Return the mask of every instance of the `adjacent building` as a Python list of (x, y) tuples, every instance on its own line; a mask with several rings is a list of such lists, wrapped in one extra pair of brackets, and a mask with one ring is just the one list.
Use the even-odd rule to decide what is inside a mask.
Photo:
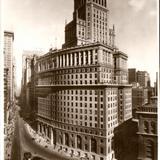
[(8, 80), (8, 68), (4, 68), (4, 123), (6, 123), (7, 125), (8, 121), (8, 115), (9, 117), (8, 113), (9, 101), (9, 95)]
[(135, 87), (137, 88), (132, 88), (132, 108), (134, 109), (138, 108), (147, 103), (148, 103), (148, 89), (147, 88), (139, 87)]
[(141, 86), (146, 87), (150, 87), (150, 77), (148, 72), (146, 71), (137, 71), (137, 81), (140, 85)]
[(12, 101), (13, 101), (14, 94), (13, 87), (13, 47), (14, 37), (14, 33), (9, 31), (4, 31), (4, 68), (7, 69), (8, 69), (8, 79), (9, 95), (9, 100)]
[(129, 68), (128, 71), (128, 76), (129, 84), (136, 83), (137, 81), (137, 73), (135, 68)]
[(150, 160), (157, 160), (157, 153), (158, 155), (157, 144), (158, 137), (157, 128), (157, 97), (152, 97), (152, 102), (149, 104), (143, 106), (137, 111), (139, 122), (139, 131), (137, 132), (139, 145), (138, 150), (138, 160), (145, 160), (143, 159)]
[(14, 98), (14, 72), (13, 55), (13, 45), (14, 37), (14, 33), (9, 31), (4, 31), (4, 48), (3, 52), (4, 58), (4, 123), (7, 124), (8, 124), (9, 120), (9, 108), (12, 106)]
[(23, 55), (22, 56), (22, 81), (21, 86), (22, 84), (21, 91), (21, 101), (22, 105), (21, 107), (24, 117), (29, 118), (33, 118), (33, 114), (35, 111), (34, 106), (35, 87), (35, 68), (34, 68), (36, 61), (37, 55), (41, 53), (42, 52), (34, 51), (24, 51)]
[[(62, 49), (58, 50), (51, 50), (46, 54), (36, 59), (35, 70), (35, 108), (37, 108), (37, 131), (48, 139), (52, 145), (54, 145), (64, 150), (74, 156), (88, 158), (94, 160), (107, 160), (116, 159), (113, 145), (114, 137), (114, 128), (132, 118), (132, 110), (131, 85), (128, 84), (128, 71), (127, 64), (128, 56), (124, 53), (115, 48), (114, 41), (114, 28), (108, 32), (108, 6), (106, 0), (99, 1), (91, 0), (74, 0), (74, 6), (73, 21), (66, 25), (65, 30), (65, 43)], [(110, 39), (111, 43), (106, 40)]]

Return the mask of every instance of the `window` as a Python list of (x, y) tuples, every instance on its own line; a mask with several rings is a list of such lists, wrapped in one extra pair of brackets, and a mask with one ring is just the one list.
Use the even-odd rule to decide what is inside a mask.
[(147, 133), (149, 133), (149, 123), (146, 121), (144, 121), (144, 131)]
[(97, 141), (93, 138), (91, 138), (91, 152), (97, 153)]
[(146, 143), (146, 156), (148, 159), (146, 160), (154, 160), (155, 156), (154, 158), (154, 145), (153, 141), (149, 140), (147, 140)]
[(104, 154), (104, 148), (102, 146), (100, 149), (100, 153), (103, 154)]
[(82, 149), (82, 138), (79, 136), (77, 136), (77, 148)]
[(151, 132), (154, 134), (156, 134), (156, 123), (155, 122), (151, 122)]

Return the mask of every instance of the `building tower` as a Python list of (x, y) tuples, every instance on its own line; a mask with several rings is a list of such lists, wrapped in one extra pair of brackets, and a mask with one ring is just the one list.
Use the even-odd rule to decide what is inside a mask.
[(92, 43), (96, 42), (100, 42), (104, 44), (108, 44), (108, 7), (107, 0), (74, 0), (74, 7), (73, 20), (65, 26), (65, 43), (63, 46), (63, 48), (73, 47), (74, 46), (84, 44)]

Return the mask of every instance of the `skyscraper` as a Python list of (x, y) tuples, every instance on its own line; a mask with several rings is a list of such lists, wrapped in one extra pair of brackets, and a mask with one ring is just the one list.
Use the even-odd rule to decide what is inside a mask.
[[(73, 20), (65, 26), (65, 43), (62, 48), (65, 48), (70, 47), (78, 45), (91, 43), (100, 42), (104, 44), (109, 44), (110, 42), (114, 43), (114, 38), (115, 34), (114, 32), (114, 28), (109, 30), (108, 27), (109, 27), (108, 22), (108, 5), (107, 0), (74, 0), (74, 7)], [(109, 34), (111, 38), (109, 43)]]
[(4, 54), (3, 52), (4, 56), (4, 123), (7, 124), (8, 124), (9, 113), (9, 109), (11, 106), (13, 101), (14, 95), (14, 74), (13, 57), (13, 48), (14, 34), (13, 32), (5, 31), (4, 34)]
[(150, 87), (150, 77), (148, 72), (146, 71), (138, 71), (137, 74), (137, 82), (141, 85), (139, 86), (146, 87)]
[[(127, 64), (128, 56), (124, 53), (115, 48), (113, 44), (107, 42), (108, 36), (108, 8), (106, 0), (93, 1), (89, 0), (74, 0), (74, 12), (73, 21), (66, 25), (65, 32), (65, 43), (62, 50), (51, 50), (46, 54), (38, 58), (35, 67), (36, 79), (35, 86), (36, 104), (38, 109), (37, 114), (37, 131), (41, 134), (46, 136), (50, 141), (50, 143), (69, 153), (73, 156), (84, 157), (95, 160), (108, 160), (115, 159), (114, 148), (114, 130), (116, 126), (132, 118), (131, 87), (128, 83), (128, 73)], [(114, 37), (114, 26), (112, 31), (110, 31), (110, 35)], [(111, 37), (111, 41), (114, 42), (114, 41)]]
[(14, 97), (13, 90), (13, 84), (14, 86), (13, 81), (13, 48), (14, 34), (13, 32), (5, 31), (4, 34), (4, 68), (7, 68), (8, 70), (8, 79), (9, 95), (9, 100), (12, 101), (13, 101), (13, 95)]
[(136, 69), (134, 68), (129, 68), (128, 71), (129, 84), (136, 82), (137, 82), (137, 76)]

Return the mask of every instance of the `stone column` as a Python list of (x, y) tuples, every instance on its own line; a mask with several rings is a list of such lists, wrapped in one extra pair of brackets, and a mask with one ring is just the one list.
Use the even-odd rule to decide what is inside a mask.
[(95, 49), (91, 52), (93, 52), (92, 55), (93, 60), (93, 64), (95, 64)]
[(38, 127), (37, 132), (40, 133), (40, 123), (38, 123)]
[(75, 135), (75, 140), (74, 138), (75, 144), (75, 148), (77, 148), (77, 135)]
[(59, 54), (59, 69), (61, 66), (61, 56)]
[(91, 152), (91, 137), (89, 137), (88, 146), (88, 151)]
[(59, 56), (56, 56), (56, 68), (60, 67), (59, 66)]
[(77, 64), (77, 53), (74, 53), (74, 64), (75, 62), (74, 66), (78, 65)]
[(54, 129), (50, 128), (50, 137), (51, 145), (53, 145), (53, 130)]
[(63, 67), (65, 67), (66, 60), (65, 57), (65, 53), (63, 56)]
[(67, 66), (69, 66), (69, 55), (67, 53), (66, 56)]
[(100, 49), (99, 48), (97, 57), (98, 59), (97, 60), (98, 64), (104, 63), (103, 62), (103, 51), (104, 50)]

